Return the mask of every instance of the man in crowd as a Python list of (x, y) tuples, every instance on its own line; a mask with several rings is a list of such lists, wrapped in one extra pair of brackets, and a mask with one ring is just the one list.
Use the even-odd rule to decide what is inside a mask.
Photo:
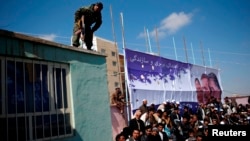
[(124, 95), (122, 93), (120, 88), (116, 88), (115, 91), (111, 96), (111, 105), (115, 105), (120, 111), (121, 114), (125, 113), (124, 112), (124, 108), (125, 104), (124, 99)]

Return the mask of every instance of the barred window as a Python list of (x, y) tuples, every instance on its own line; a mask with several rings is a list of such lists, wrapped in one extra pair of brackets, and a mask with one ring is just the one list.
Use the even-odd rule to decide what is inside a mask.
[(117, 82), (115, 82), (114, 85), (115, 87), (119, 87), (119, 83)]
[(115, 66), (117, 65), (117, 62), (116, 61), (112, 61), (112, 65)]
[(112, 56), (116, 56), (116, 52), (113, 51), (111, 52)]
[(106, 50), (105, 49), (101, 49), (101, 54), (105, 54), (106, 52)]
[(0, 77), (0, 91), (1, 89), (0, 98), (0, 136), (1, 140), (7, 141), (36, 140), (34, 141), (43, 140), (47, 140), (65, 137), (73, 135), (72, 124), (72, 112), (70, 100), (69, 83), (69, 66), (66, 64), (27, 60), (14, 58), (1, 58), (0, 66), (1, 64)]

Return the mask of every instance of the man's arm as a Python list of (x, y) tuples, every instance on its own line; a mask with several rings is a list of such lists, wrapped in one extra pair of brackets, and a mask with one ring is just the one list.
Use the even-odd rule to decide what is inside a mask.
[(81, 27), (82, 29), (85, 28), (84, 19), (84, 15), (82, 15), (81, 18)]
[(89, 7), (85, 6), (80, 8), (75, 12), (75, 22), (79, 21), (77, 20), (82, 20), (82, 16), (86, 14), (88, 12), (88, 8)]
[(118, 103), (116, 102), (114, 92), (111, 96), (111, 104), (113, 104), (113, 105)]
[(99, 30), (99, 28), (102, 24), (102, 18), (101, 14), (100, 14), (97, 19), (97, 21), (96, 21), (94, 26), (92, 28), (92, 32), (95, 32), (98, 28)]
[(81, 29), (81, 36), (80, 37), (83, 42), (85, 38), (85, 28), (84, 19), (84, 15), (82, 15), (81, 18), (81, 23), (80, 27), (81, 25), (80, 31)]

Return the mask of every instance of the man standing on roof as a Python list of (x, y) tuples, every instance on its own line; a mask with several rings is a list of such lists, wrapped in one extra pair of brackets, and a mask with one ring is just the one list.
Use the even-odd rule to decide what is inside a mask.
[(93, 43), (92, 44), (93, 37), (93, 33), (101, 26), (102, 22), (102, 16), (101, 12), (103, 8), (103, 4), (100, 2), (96, 2), (98, 3), (92, 4), (89, 6), (85, 6), (78, 9), (75, 13), (75, 18), (73, 32), (72, 45), (75, 47), (79, 47), (80, 45), (80, 41), (79, 43), (80, 37), (82, 41), (85, 42), (86, 46), (88, 50), (91, 50)]

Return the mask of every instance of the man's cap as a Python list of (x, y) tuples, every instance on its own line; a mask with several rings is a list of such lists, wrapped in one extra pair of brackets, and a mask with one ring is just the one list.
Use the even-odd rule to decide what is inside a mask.
[(213, 107), (214, 107), (214, 104), (212, 103), (208, 106)]
[(153, 127), (152, 131), (157, 131), (158, 133), (158, 128), (154, 127)]
[(99, 8), (101, 11), (103, 9), (103, 5), (102, 2), (97, 2), (96, 4)]
[(225, 122), (223, 121), (220, 122), (221, 125), (225, 125)]

